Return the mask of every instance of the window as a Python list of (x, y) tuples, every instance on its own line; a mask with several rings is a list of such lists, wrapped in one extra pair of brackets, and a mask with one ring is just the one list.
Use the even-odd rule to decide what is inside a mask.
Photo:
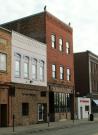
[(66, 53), (69, 54), (70, 54), (70, 47), (69, 42), (66, 42)]
[(70, 81), (71, 79), (71, 73), (69, 68), (67, 68), (67, 81)]
[(40, 61), (40, 80), (43, 81), (44, 79), (44, 61)]
[(64, 70), (63, 66), (60, 66), (60, 79), (63, 80), (64, 78)]
[(37, 61), (38, 60), (34, 59), (32, 61), (32, 79), (36, 80), (37, 78)]
[(3, 38), (0, 38), (0, 44), (6, 45), (7, 44), (7, 40)]
[(61, 37), (59, 40), (59, 50), (62, 51), (63, 51), (63, 41)]
[(51, 36), (51, 42), (52, 48), (56, 48), (56, 37), (53, 33)]
[(56, 79), (56, 65), (53, 64), (52, 67), (52, 78), (55, 79)]
[(24, 78), (28, 78), (29, 76), (29, 57), (26, 56), (24, 60)]
[(41, 97), (46, 97), (46, 91), (43, 91), (39, 94), (41, 94)]
[(89, 106), (85, 106), (85, 111), (89, 111)]
[(7, 61), (6, 58), (7, 60), (7, 55), (2, 53), (0, 53), (0, 70), (5, 71), (6, 71), (6, 65)]
[(68, 111), (69, 112), (71, 107), (70, 104), (71, 100), (70, 102), (70, 95), (68, 94), (62, 93), (58, 93), (54, 92), (54, 111), (58, 113), (59, 112), (67, 112)]
[(20, 54), (16, 54), (15, 57), (15, 77), (20, 77), (20, 73), (21, 65), (20, 67), (21, 62), (21, 58)]
[(22, 115), (25, 116), (29, 115), (29, 104), (27, 103), (22, 103)]

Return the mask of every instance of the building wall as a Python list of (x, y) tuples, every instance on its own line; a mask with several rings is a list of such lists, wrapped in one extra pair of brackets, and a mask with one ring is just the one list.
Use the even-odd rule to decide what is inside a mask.
[[(47, 12), (47, 11), (45, 12), (44, 12), (29, 16), (18, 20), (7, 23), (2, 25), (3, 26), (9, 29), (12, 29), (30, 37), (34, 38), (47, 44), (47, 56), (48, 64), (47, 68), (48, 74), (47, 79), (48, 77), (48, 82), (53, 83), (54, 83), (51, 76), (51, 65), (52, 63), (56, 63), (57, 65), (57, 81), (54, 82), (57, 83), (57, 82), (63, 84), (60, 82), (59, 75), (59, 66), (60, 64), (64, 65), (65, 71), (64, 70), (65, 74), (64, 81), (62, 81), (65, 85), (72, 86), (73, 86), (74, 82), (74, 77), (73, 54), (73, 35), (72, 28), (61, 21), (54, 16)], [(51, 46), (51, 32), (53, 32), (55, 33), (57, 37), (56, 41), (57, 41), (56, 45), (57, 47), (56, 49), (52, 49)], [(63, 53), (58, 51), (58, 40), (59, 36), (61, 36), (63, 37), (64, 47), (64, 51)], [(66, 67), (70, 67), (71, 69), (71, 80), (70, 82), (66, 82)], [(71, 52), (70, 55), (66, 55), (65, 50), (65, 43), (67, 39), (70, 43), (70, 48)]]
[[(32, 85), (47, 86), (47, 60), (46, 45), (42, 43), (27, 37), (18, 33), (13, 31), (12, 34), (12, 57), (13, 55), (12, 60), (12, 70), (13, 68), (12, 72), (11, 77), (12, 75), (12, 82), (19, 83), (30, 84)], [(15, 77), (15, 54), (17, 53), (21, 55), (21, 77), (19, 78)], [(24, 57), (27, 56), (29, 57), (29, 77), (28, 79), (24, 79), (24, 66), (23, 68), (24, 62)], [(32, 60), (34, 57), (37, 61), (37, 79), (35, 80), (32, 79)], [(42, 81), (40, 81), (39, 75), (40, 69), (39, 71), (40, 67), (40, 62), (41, 60), (44, 61), (44, 80)], [(31, 80), (31, 84), (30, 82)]]
[(75, 53), (74, 56), (74, 66), (75, 80), (75, 88), (76, 92), (79, 92), (79, 97), (80, 95), (83, 96), (89, 93), (89, 72), (88, 57), (88, 53), (87, 52), (83, 52), (81, 53)]
[(0, 83), (9, 82), (11, 81), (11, 32), (9, 32), (9, 31), (2, 28), (0, 28), (0, 40), (4, 39), (3, 40), (5, 41), (3, 42), (4, 43), (0, 42), (0, 53), (2, 53), (6, 54), (7, 61), (6, 66), (6, 71), (0, 71)]
[[(15, 90), (15, 91), (14, 95), (10, 95), (9, 100), (11, 109), (9, 110), (10, 118), (9, 125), (12, 126), (12, 121), (13, 115), (14, 113), (15, 119), (15, 125), (28, 125), (32, 124), (39, 123), (38, 118), (38, 105), (39, 103), (46, 104), (47, 107), (47, 91), (46, 87), (40, 86), (36, 86), (24, 84), (16, 84), (15, 86), (14, 84)], [(22, 103), (28, 103), (29, 105), (28, 115), (23, 115), (22, 112)], [(47, 109), (45, 112), (45, 118), (44, 122), (48, 121), (47, 120)], [(41, 96), (41, 92), (46, 92), (46, 96)]]
[[(47, 69), (47, 80), (49, 88), (49, 91), (61, 92), (62, 90), (62, 93), (69, 93), (73, 94), (74, 80), (74, 72), (73, 53), (73, 31), (71, 27), (60, 20), (46, 11), (42, 12), (35, 15), (29, 16), (15, 21), (4, 24), (2, 25), (5, 27), (9, 29), (12, 29), (19, 32), (32, 38), (34, 38), (47, 44), (47, 64), (48, 62)], [(53, 31), (56, 35), (56, 49), (53, 49), (51, 46), (51, 34)], [(58, 41), (60, 36), (62, 36), (63, 40), (63, 52), (60, 52), (59, 49), (59, 41)], [(52, 79), (52, 64), (56, 64), (56, 79)], [(63, 65), (64, 69), (64, 80), (60, 80), (60, 65)], [(66, 74), (66, 69), (69, 68), (70, 68), (71, 72), (71, 80), (69, 81), (67, 81)], [(66, 42), (67, 40), (70, 44), (70, 53), (68, 56), (66, 53)], [(53, 102), (52, 104), (54, 104)], [(72, 105), (72, 102), (71, 103)], [(66, 117), (66, 114), (65, 115)]]
[(45, 43), (45, 20), (44, 22), (45, 17), (44, 13), (38, 13), (40, 14), (35, 14), (30, 16), (24, 17), (26, 18), (22, 18), (18, 20), (17, 20), (4, 24), (2, 24), (2, 26), (10, 30), (14, 30), (29, 37), (33, 38)]
[[(69, 26), (64, 24), (59, 20), (53, 16), (48, 13), (46, 15), (46, 37), (47, 49), (48, 47), (47, 52), (47, 54), (48, 58), (47, 56), (48, 70), (47, 69), (48, 77), (48, 82), (51, 83), (55, 80), (52, 79), (52, 64), (56, 64), (56, 74), (57, 78), (56, 79), (56, 83), (62, 84), (62, 81), (64, 85), (69, 85), (73, 86), (74, 82), (74, 74), (73, 69), (74, 71), (73, 62), (73, 35), (72, 30)], [(52, 48), (51, 43), (51, 35), (53, 32), (56, 36), (56, 48)], [(71, 69), (71, 81), (67, 82), (66, 75), (66, 69), (69, 68)], [(63, 65), (64, 69), (64, 80), (60, 80), (60, 65)], [(59, 51), (59, 38), (62, 37), (63, 41), (63, 52)], [(66, 41), (69, 41), (70, 45), (70, 54), (66, 54)]]
[(89, 61), (89, 75), (90, 89), (90, 93), (93, 93), (98, 94), (98, 56), (94, 55), (93, 53), (89, 53), (89, 57), (88, 55)]

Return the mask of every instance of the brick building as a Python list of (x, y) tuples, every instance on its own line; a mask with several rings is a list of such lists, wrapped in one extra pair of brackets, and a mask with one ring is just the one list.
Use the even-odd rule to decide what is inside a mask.
[(7, 85), (11, 80), (11, 63), (10, 65), (11, 61), (11, 33), (10, 31), (0, 27), (0, 126), (6, 126), (9, 120), (8, 117), (8, 111), (9, 113), (8, 107), (9, 109), (8, 100), (9, 100), (8, 96), (9, 90), (8, 92), (9, 86)]
[(46, 57), (47, 59), (46, 52), (46, 45), (33, 39), (29, 38), (14, 31), (9, 31), (3, 28), (0, 28), (0, 126), (12, 126), (13, 120), (13, 116), (15, 116), (15, 125), (25, 125), (42, 122), (46, 122), (47, 120), (47, 107), (48, 109), (47, 100), (47, 94), (48, 96), (47, 89), (47, 69), (46, 71), (47, 64)]
[(42, 42), (47, 44), (47, 78), (49, 94), (49, 108), (50, 120), (53, 121), (57, 121), (61, 119), (64, 119), (72, 117), (70, 116), (72, 111), (72, 98), (74, 86), (74, 75), (73, 56), (73, 31), (71, 27), (60, 20), (45, 10), (46, 11), (17, 20), (1, 25), (4, 27), (8, 29), (17, 31), (32, 38), (34, 38)]
[(75, 81), (75, 88), (76, 94), (78, 91), (79, 95), (79, 96), (83, 96), (91, 98), (92, 102), (92, 111), (93, 113), (96, 112), (98, 113), (98, 105), (97, 107), (98, 103), (98, 56), (89, 51), (84, 52), (76, 53), (74, 55), (74, 65)]

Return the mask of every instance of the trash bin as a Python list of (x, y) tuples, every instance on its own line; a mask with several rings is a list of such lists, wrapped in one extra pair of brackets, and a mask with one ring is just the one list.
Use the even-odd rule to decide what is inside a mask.
[(90, 121), (93, 121), (94, 119), (94, 115), (92, 114), (90, 114)]

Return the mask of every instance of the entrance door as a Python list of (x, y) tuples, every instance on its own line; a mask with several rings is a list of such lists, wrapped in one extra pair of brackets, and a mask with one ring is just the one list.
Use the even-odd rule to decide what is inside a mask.
[(83, 119), (83, 109), (84, 108), (80, 107), (80, 119)]
[(38, 121), (43, 121), (44, 120), (43, 117), (44, 108), (43, 104), (38, 104)]
[(47, 120), (47, 104), (43, 103), (44, 104), (41, 103), (39, 104), (38, 105), (38, 121), (42, 121), (46, 122)]
[(1, 120), (0, 122), (1, 126), (2, 127), (6, 127), (7, 125), (7, 104), (1, 104), (1, 108), (0, 106), (1, 112), (1, 117), (0, 115)]

